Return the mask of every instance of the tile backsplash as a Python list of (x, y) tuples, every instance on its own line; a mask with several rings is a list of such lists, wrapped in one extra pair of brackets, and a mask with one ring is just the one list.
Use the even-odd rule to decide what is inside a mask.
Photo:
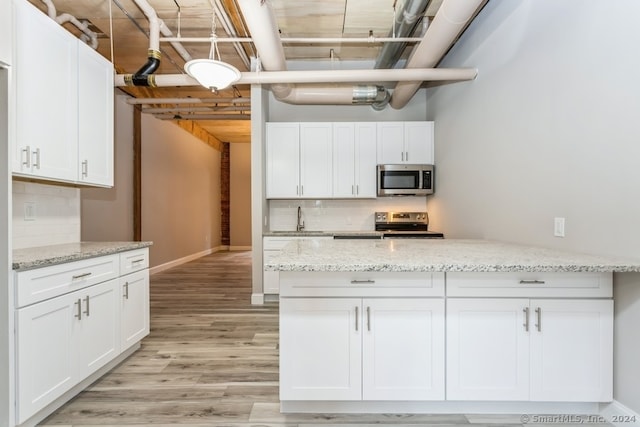
[(13, 211), (12, 215), (13, 227), (13, 248), (17, 249), (56, 244), (71, 243), (80, 241), (80, 190), (76, 188), (13, 180)]
[(269, 224), (266, 229), (273, 231), (290, 231), (296, 229), (298, 205), (302, 210), (302, 216), (305, 226), (305, 230), (314, 231), (361, 231), (374, 229), (374, 211), (427, 211), (426, 197), (410, 197), (385, 197), (374, 199), (328, 200), (269, 200)]

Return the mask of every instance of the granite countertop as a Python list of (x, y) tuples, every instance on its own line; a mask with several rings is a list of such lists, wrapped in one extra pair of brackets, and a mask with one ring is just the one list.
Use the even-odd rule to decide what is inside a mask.
[(537, 247), (482, 240), (429, 239), (338, 240), (309, 238), (295, 240), (284, 247), (280, 255), (274, 257), (265, 265), (265, 269), (271, 271), (384, 271), (406, 272), (413, 271), (438, 272), (640, 272), (640, 259), (629, 259), (589, 255)]
[(13, 261), (12, 268), (17, 271), (43, 267), (95, 257), (108, 255), (151, 246), (153, 242), (79, 242), (73, 243), (45, 246), (21, 249), (17, 249), (13, 251)]
[(318, 237), (349, 236), (377, 236), (382, 237), (382, 232), (372, 230), (352, 231), (317, 231), (309, 230), (297, 231), (293, 230), (287, 231), (279, 231), (269, 231), (263, 232), (263, 237)]

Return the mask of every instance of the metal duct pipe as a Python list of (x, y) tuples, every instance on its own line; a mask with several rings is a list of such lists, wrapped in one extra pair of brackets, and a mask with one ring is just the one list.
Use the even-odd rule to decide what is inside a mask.
[[(244, 72), (236, 84), (268, 84), (307, 83), (332, 83), (339, 82), (346, 83), (417, 81), (462, 81), (475, 79), (478, 70), (471, 68), (425, 68), (427, 69), (346, 70), (296, 71)], [(155, 82), (157, 86), (200, 86), (196, 80), (187, 75), (180, 74), (176, 75), (161, 74), (155, 76)], [(320, 86), (301, 86), (299, 90), (308, 92), (291, 95), (292, 102), (296, 99), (306, 99), (310, 104), (313, 96), (322, 97), (321, 91), (331, 88)], [(126, 75), (115, 75), (115, 87), (126, 86)], [(345, 88), (353, 94), (353, 86), (344, 86), (341, 93), (346, 93)], [(334, 86), (330, 89), (334, 89), (340, 86)], [(335, 90), (333, 94), (339, 94)]]
[[(395, 36), (400, 38), (409, 37), (414, 32), (426, 10), (429, 0), (406, 0), (397, 13), (394, 20), (393, 27), (389, 33), (389, 37)], [(374, 68), (379, 69), (393, 68), (401, 56), (408, 43), (386, 43), (381, 49), (376, 61)]]
[[(287, 67), (284, 52), (279, 34), (275, 15), (268, 2), (253, 0), (237, 0), (260, 58), (263, 69), (270, 72), (284, 72)], [(271, 89), (275, 97), (280, 101), (293, 104), (305, 104), (346, 105), (364, 103), (363, 99), (371, 97), (371, 95), (361, 96), (362, 89), (357, 89), (351, 86), (324, 88), (318, 88), (303, 86), (291, 86), (292, 81), (284, 80), (287, 84), (279, 82), (271, 82)], [(387, 90), (381, 86), (373, 97), (377, 100), (377, 92)], [(386, 97), (379, 102), (384, 109)], [(341, 80), (327, 80), (327, 82), (336, 82)], [(360, 98), (354, 98), (354, 94)]]
[[(487, 0), (444, 0), (426, 32), (422, 42), (414, 48), (412, 55), (407, 63), (406, 68), (425, 68), (434, 67), (442, 58), (461, 32), (475, 15), (478, 9)], [(399, 82), (394, 89), (390, 104), (392, 108), (397, 109), (403, 108), (415, 94), (421, 85), (421, 81), (417, 80), (412, 82)]]

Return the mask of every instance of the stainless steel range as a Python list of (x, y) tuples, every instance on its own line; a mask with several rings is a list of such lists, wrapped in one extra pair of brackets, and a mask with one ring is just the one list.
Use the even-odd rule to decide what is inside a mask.
[(427, 212), (375, 212), (375, 230), (383, 233), (383, 238), (444, 238), (443, 233), (430, 231), (428, 229), (429, 220)]

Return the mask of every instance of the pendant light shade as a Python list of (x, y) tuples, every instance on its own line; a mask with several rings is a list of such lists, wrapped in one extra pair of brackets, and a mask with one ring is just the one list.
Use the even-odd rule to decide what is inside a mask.
[(240, 79), (241, 75), (238, 69), (229, 64), (213, 59), (196, 59), (187, 62), (184, 67), (187, 74), (197, 80), (202, 86), (215, 91), (223, 89)]

